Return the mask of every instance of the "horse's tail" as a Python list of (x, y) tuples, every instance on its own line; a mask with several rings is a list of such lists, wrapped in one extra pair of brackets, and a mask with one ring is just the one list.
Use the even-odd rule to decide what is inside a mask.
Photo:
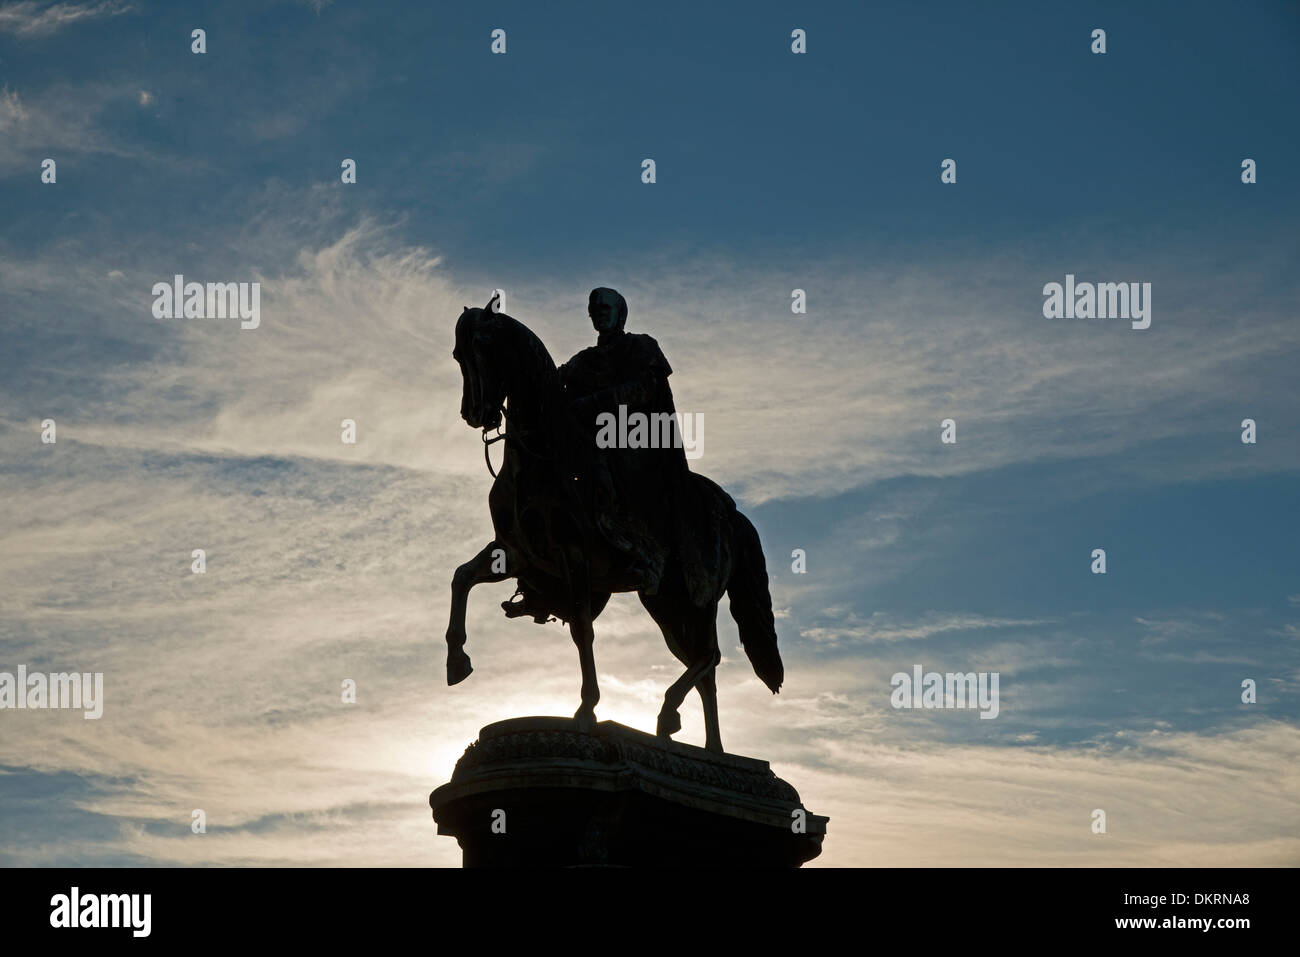
[(730, 517), (732, 537), (733, 567), (727, 586), (731, 615), (737, 623), (740, 641), (757, 675), (774, 694), (778, 693), (784, 678), (784, 667), (779, 653), (765, 560), (757, 531), (746, 517), (733, 507)]

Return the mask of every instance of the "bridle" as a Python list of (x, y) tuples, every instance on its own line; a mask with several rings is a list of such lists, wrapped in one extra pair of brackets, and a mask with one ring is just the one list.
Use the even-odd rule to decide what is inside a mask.
[(499, 424), (495, 427), (498, 434), (490, 438), (488, 435), (489, 431), (487, 427), (483, 428), (481, 435), (483, 446), (485, 460), (488, 470), (494, 479), (498, 478), (498, 474), (493, 468), (490, 457), (489, 447), (496, 442), (506, 439), (507, 435), (501, 431), (501, 425)]
[[(519, 450), (536, 458), (541, 458), (540, 453), (528, 448), (522, 437), (530, 433), (519, 430), (508, 434), (501, 431), (502, 427), (500, 423), (494, 428), (498, 434), (489, 437), (489, 430), (486, 426), (481, 431), (485, 461), (489, 472), (495, 480), (499, 475), (493, 468), (490, 457), (490, 446), (497, 442), (509, 439)], [(503, 422), (506, 417), (504, 408), (502, 414)]]

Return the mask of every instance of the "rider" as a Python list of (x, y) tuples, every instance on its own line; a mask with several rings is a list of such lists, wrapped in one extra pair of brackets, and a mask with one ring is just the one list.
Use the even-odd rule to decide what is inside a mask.
[[(694, 498), (685, 493), (690, 474), (675, 415), (675, 407), (668, 378), (672, 370), (654, 338), (624, 331), (628, 310), (625, 298), (612, 288), (598, 287), (589, 294), (588, 312), (599, 341), (578, 353), (558, 371), (582, 436), (597, 450), (591, 461), (591, 481), (587, 501), (601, 534), (627, 562), (622, 572), (625, 587), (652, 595), (660, 588), (669, 546), (676, 543), (691, 587), (699, 578), (698, 561), (686, 511)], [(667, 413), (670, 441), (653, 443), (658, 447), (631, 448), (622, 440), (609, 448), (600, 448), (597, 438), (605, 412), (621, 423), (639, 411), (652, 423), (654, 413)], [(505, 603), (507, 615), (535, 614), (526, 591), (521, 602)]]
[(607, 540), (627, 558), (632, 585), (648, 594), (655, 594), (660, 586), (668, 545), (674, 537), (671, 513), (683, 497), (681, 490), (689, 471), (676, 420), (674, 401), (668, 379), (673, 370), (654, 339), (647, 335), (624, 332), (628, 309), (625, 298), (612, 288), (598, 287), (589, 294), (588, 314), (598, 335), (597, 344), (581, 351), (558, 370), (579, 427), (592, 446), (599, 446), (600, 420), (623, 423), (639, 412), (651, 423), (655, 414), (667, 414), (667, 442), (653, 442), (654, 447), (630, 448), (621, 435), (613, 447), (599, 449), (595, 457), (591, 492), (597, 526)]

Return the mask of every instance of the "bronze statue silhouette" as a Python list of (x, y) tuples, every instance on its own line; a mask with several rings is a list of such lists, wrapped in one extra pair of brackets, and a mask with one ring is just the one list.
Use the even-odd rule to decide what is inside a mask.
[(558, 370), (542, 342), (523, 324), (496, 309), (495, 298), (485, 309), (466, 307), (456, 322), (454, 352), (463, 376), (461, 416), (471, 427), (482, 429), (485, 450), (500, 440), (505, 453), (488, 498), (496, 538), (454, 572), (447, 635), (447, 682), (453, 686), (473, 671), (464, 649), (466, 602), (474, 584), (517, 579), (517, 599), (502, 603), (508, 617), (531, 615), (539, 624), (557, 618), (566, 623), (579, 652), (582, 673), (581, 704), (574, 716), (581, 730), (593, 728), (599, 693), (593, 655), (594, 623), (614, 592), (635, 591), (686, 671), (668, 688), (657, 722), (657, 734), (668, 737), (681, 728), (679, 709), (692, 686), (702, 697), (708, 750), (722, 752), (717, 710), (715, 669), (720, 659), (716, 629), (717, 604), (726, 593), (742, 644), (758, 677), (776, 694), (783, 680), (764, 557), (757, 532), (727, 493), (705, 476), (689, 471), (680, 441), (666, 448), (597, 448), (595, 421), (600, 413), (618, 414), (618, 405), (656, 413), (673, 413), (668, 364), (652, 337), (623, 332), (627, 305), (618, 293), (601, 287), (590, 294), (589, 313), (600, 339)]

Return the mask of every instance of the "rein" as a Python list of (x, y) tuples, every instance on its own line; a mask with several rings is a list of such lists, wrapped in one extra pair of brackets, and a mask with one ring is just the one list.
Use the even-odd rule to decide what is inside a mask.
[(490, 458), (489, 448), (491, 444), (505, 439), (506, 435), (500, 432), (500, 426), (497, 426), (498, 434), (490, 439), (488, 436), (488, 430), (484, 428), (481, 436), (483, 443), (485, 462), (489, 472), (495, 480), (499, 475), (493, 468)]
[(500, 431), (501, 427), (497, 425), (497, 435), (489, 437), (487, 428), (482, 429), (481, 438), (483, 443), (485, 462), (489, 472), (495, 480), (499, 475), (493, 468), (490, 457), (490, 446), (497, 442), (509, 439), (522, 451), (537, 458), (541, 457), (539, 453), (535, 452), (527, 447), (522, 438), (528, 432), (521, 432), (509, 434)]

